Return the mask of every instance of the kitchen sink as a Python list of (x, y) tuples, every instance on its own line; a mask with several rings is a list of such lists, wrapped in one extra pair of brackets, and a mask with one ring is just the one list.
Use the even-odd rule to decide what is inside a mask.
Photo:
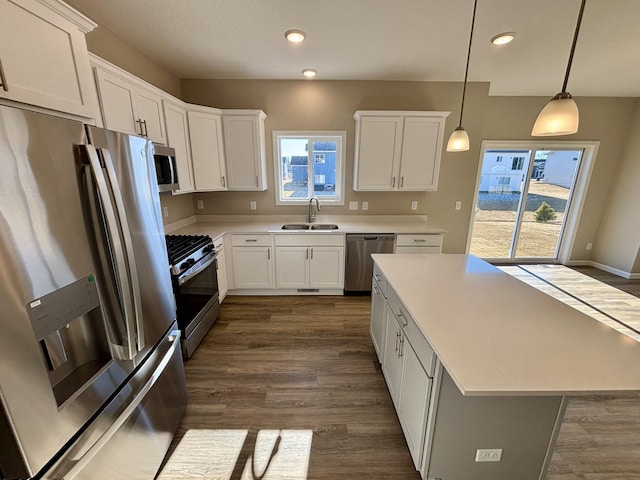
[(281, 227), (281, 229), (286, 230), (308, 230), (310, 225), (306, 224), (286, 224)]
[(313, 224), (297, 223), (292, 224), (286, 224), (282, 225), (281, 229), (284, 230), (335, 230), (339, 228), (337, 224)]
[(312, 230), (334, 230), (338, 229), (338, 225), (334, 224), (311, 224), (309, 228)]

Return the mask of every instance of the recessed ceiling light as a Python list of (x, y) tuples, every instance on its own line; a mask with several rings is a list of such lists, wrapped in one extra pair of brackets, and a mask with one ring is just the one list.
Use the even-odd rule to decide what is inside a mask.
[(491, 38), (491, 43), (495, 45), (502, 45), (510, 43), (515, 37), (516, 33), (514, 32), (505, 32), (497, 35)]
[(312, 78), (316, 76), (317, 75), (317, 71), (313, 69), (304, 69), (303, 71), (302, 69), (302, 74), (307, 78)]
[(285, 32), (285, 36), (288, 41), (294, 43), (299, 43), (303, 42), (306, 36), (305, 32), (301, 30), (296, 29), (292, 29)]

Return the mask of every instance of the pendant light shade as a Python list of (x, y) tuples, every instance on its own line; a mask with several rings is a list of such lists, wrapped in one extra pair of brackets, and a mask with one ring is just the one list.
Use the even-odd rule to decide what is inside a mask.
[(448, 141), (447, 146), (447, 151), (452, 152), (468, 151), (470, 147), (469, 137), (466, 131), (463, 127), (459, 126), (454, 131), (451, 135)]
[(566, 135), (576, 133), (578, 129), (579, 121), (579, 112), (576, 104), (570, 94), (566, 93), (557, 95), (547, 103), (538, 116), (532, 130), (532, 136), (545, 136)]
[(470, 147), (469, 137), (466, 131), (462, 126), (462, 121), (465, 97), (471, 49), (475, 19), (477, 4), (477, 0), (474, 0), (474, 6), (471, 25), (467, 58), (464, 79), (461, 106), (459, 124), (450, 137), (447, 144), (447, 151), (454, 152), (468, 151)]
[(551, 99), (540, 112), (534, 124), (531, 134), (533, 136), (556, 136), (573, 134), (578, 131), (579, 121), (579, 112), (577, 106), (570, 93), (566, 91), (569, 76), (582, 18), (586, 2), (586, 0), (582, 0), (575, 31), (564, 80), (562, 91)]

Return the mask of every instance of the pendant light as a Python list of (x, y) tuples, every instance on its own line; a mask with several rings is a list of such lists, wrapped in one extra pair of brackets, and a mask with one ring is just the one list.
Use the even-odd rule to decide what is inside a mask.
[(581, 23), (586, 2), (586, 0), (582, 0), (569, 57), (567, 67), (561, 92), (551, 99), (540, 112), (533, 127), (531, 134), (533, 136), (555, 136), (572, 134), (578, 132), (579, 118), (579, 114), (577, 106), (570, 93), (566, 91), (569, 76)]
[(468, 73), (474, 26), (477, 4), (477, 0), (474, 0), (474, 6), (472, 18), (469, 42), (465, 73), (460, 113), (459, 125), (458, 126), (451, 135), (447, 144), (447, 151), (454, 152), (469, 151), (469, 138), (467, 132), (462, 126), (462, 120)]

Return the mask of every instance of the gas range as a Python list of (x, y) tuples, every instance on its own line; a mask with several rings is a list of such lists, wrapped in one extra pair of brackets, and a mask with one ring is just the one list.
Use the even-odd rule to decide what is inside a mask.
[(182, 333), (181, 343), (184, 357), (189, 358), (207, 333), (219, 315), (219, 296), (217, 278), (217, 255), (211, 238), (206, 235), (166, 235), (166, 240), (172, 281), (177, 310), (177, 321)]
[(207, 235), (165, 235), (169, 260), (171, 274), (175, 276), (183, 276), (187, 271), (192, 269), (198, 262), (212, 252), (215, 253), (213, 242), (211, 238)]

